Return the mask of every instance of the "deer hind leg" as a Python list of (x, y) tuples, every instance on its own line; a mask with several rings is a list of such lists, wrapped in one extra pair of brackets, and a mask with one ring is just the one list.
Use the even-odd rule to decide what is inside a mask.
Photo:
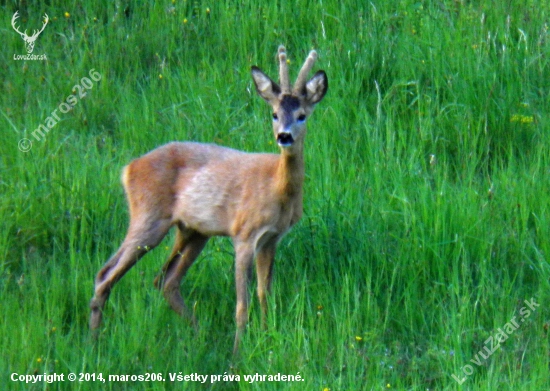
[(274, 260), (276, 248), (276, 242), (274, 239), (273, 241), (265, 244), (258, 252), (256, 257), (257, 289), (258, 298), (259, 300), (261, 309), (262, 325), (264, 329), (267, 328), (267, 296), (269, 293), (271, 285)]
[(119, 249), (109, 260), (98, 273), (95, 280), (95, 285), (94, 296), (91, 301), (90, 306), (91, 310), (90, 327), (92, 330), (98, 328), (102, 319), (102, 310), (113, 286), (138, 260), (150, 250), (159, 244), (170, 228), (171, 224), (171, 219), (152, 219), (144, 221), (136, 219), (132, 221), (126, 237), (123, 243)]
[(171, 255), (159, 274), (155, 279), (154, 283), (157, 288), (163, 290), (163, 295), (173, 310), (180, 315), (190, 320), (196, 328), (196, 321), (193, 313), (186, 306), (180, 292), (180, 283), (206, 244), (209, 238), (195, 231), (186, 230), (179, 225), (174, 246)]

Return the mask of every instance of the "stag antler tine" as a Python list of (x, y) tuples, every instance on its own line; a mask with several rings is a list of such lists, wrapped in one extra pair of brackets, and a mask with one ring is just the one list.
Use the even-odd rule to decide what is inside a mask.
[(49, 21), (49, 18), (47, 14), (44, 14), (44, 19), (42, 28), (34, 34), (37, 36), (44, 30)]
[(20, 12), (16, 11), (12, 18), (12, 26), (16, 32), (20, 34), (21, 36), (25, 36), (26, 35), (26, 31), (25, 29), (25, 33), (23, 33), (17, 28), (16, 23), (16, 19), (19, 18), (19, 13)]
[(288, 68), (286, 53), (284, 46), (280, 45), (278, 50), (278, 54), (280, 66), (280, 70), (279, 74), (280, 78), (280, 84), (283, 94), (290, 94), (290, 86)]
[(294, 85), (294, 91), (298, 93), (302, 91), (306, 83), (308, 75), (312, 68), (317, 58), (317, 53), (314, 49), (309, 54), (304, 64), (301, 69)]

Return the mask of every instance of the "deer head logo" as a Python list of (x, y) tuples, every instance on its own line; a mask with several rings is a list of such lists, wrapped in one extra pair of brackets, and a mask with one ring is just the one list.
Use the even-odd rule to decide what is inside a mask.
[(42, 28), (39, 30), (34, 30), (32, 36), (27, 35), (26, 30), (23, 32), (19, 31), (19, 30), (15, 24), (16, 20), (19, 16), (18, 11), (13, 15), (12, 22), (12, 26), (16, 32), (20, 34), (24, 41), (26, 50), (29, 55), (33, 51), (36, 40), (40, 34), (46, 26), (49, 20), (48, 15), (44, 13), (44, 19)]

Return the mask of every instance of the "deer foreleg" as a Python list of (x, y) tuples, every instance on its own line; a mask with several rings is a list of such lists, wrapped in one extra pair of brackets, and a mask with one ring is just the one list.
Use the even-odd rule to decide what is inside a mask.
[(256, 257), (257, 289), (258, 298), (260, 303), (262, 320), (262, 326), (267, 329), (267, 296), (270, 290), (276, 246), (276, 241), (274, 240), (265, 244), (264, 247), (259, 250)]
[(248, 288), (254, 255), (253, 246), (247, 243), (239, 243), (235, 245), (236, 255), (236, 263), (235, 267), (236, 279), (236, 291), (237, 295), (236, 314), (236, 319), (237, 329), (234, 344), (233, 354), (237, 353), (241, 337), (245, 329), (248, 318), (248, 311), (249, 299)]

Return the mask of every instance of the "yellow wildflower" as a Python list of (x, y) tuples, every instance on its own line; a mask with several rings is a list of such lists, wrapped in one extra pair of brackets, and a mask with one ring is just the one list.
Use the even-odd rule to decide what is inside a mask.
[(515, 114), (510, 118), (510, 122), (518, 122), (522, 124), (530, 124), (534, 122), (534, 118), (533, 116), (529, 116), (517, 114)]

